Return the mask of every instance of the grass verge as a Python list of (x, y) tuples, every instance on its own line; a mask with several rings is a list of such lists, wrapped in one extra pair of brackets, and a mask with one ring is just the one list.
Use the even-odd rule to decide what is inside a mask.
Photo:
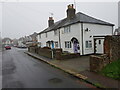
[(101, 73), (101, 74), (114, 79), (119, 80), (120, 80), (120, 59), (115, 61), (114, 61), (111, 63), (107, 65), (102, 69), (100, 73)]

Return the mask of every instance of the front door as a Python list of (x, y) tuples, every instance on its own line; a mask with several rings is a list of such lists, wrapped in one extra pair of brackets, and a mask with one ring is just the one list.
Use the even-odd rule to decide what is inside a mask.
[(74, 53), (78, 53), (78, 46), (76, 42), (74, 42), (73, 45)]
[(101, 38), (97, 39), (94, 39), (94, 53), (99, 54), (103, 54), (104, 52), (104, 39), (103, 38), (99, 39)]
[(52, 46), (52, 50), (54, 47), (54, 42), (52, 42), (51, 44)]

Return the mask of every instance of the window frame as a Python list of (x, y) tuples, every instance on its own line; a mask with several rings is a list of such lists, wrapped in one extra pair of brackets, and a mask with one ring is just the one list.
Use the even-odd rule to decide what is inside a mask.
[(54, 30), (54, 35), (57, 36), (59, 32), (57, 31), (59, 30)]
[(72, 44), (71, 41), (65, 41), (65, 48), (69, 49), (72, 48)]
[(92, 48), (92, 40), (86, 40), (85, 43), (85, 48), (88, 49)]
[(58, 45), (58, 41), (56, 41), (54, 42), (55, 48), (56, 48), (60, 47)]
[(71, 26), (65, 26), (64, 29), (64, 33), (70, 33), (71, 31)]

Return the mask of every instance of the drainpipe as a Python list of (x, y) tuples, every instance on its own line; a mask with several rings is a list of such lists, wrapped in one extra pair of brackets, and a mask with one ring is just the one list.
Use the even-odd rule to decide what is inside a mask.
[(83, 35), (83, 21), (81, 24), (81, 33), (82, 45), (82, 55), (84, 55), (84, 48)]
[(53, 52), (53, 48), (52, 51), (52, 59), (54, 58), (53, 55), (54, 57)]
[(60, 28), (59, 31), (59, 45), (61, 49), (61, 43), (60, 32)]

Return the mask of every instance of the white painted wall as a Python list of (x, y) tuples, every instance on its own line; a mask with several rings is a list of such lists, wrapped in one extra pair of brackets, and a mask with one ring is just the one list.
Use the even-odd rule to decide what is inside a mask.
[[(84, 48), (84, 54), (87, 54), (94, 53), (94, 40), (93, 36), (101, 36), (112, 35), (112, 26), (101, 25), (97, 24), (92, 24), (84, 23), (83, 26), (83, 34), (84, 32), (83, 36), (84, 34), (83, 38), (84, 44), (83, 42)], [(86, 49), (85, 46), (85, 41), (87, 40), (92, 40), (92, 48)], [(89, 31), (87, 33), (85, 30), (87, 27)], [(100, 50), (100, 48), (97, 49)], [(89, 37), (92, 36), (91, 38)]]
[[(59, 45), (59, 33), (58, 35), (54, 35), (54, 31), (49, 31), (51, 32), (47, 32), (47, 36), (46, 38), (46, 33), (42, 33), (41, 35), (41, 39), (39, 34), (37, 37), (38, 42), (41, 42), (41, 47), (45, 47), (46, 46), (46, 42), (49, 41), (53, 40), (53, 41), (57, 42), (56, 41), (58, 42), (58, 47)], [(58, 30), (59, 30), (59, 29), (58, 28)]]
[(5, 40), (7, 41), (3, 42), (3, 44), (10, 45), (11, 43), (11, 41), (9, 40)]
[[(81, 23), (75, 23), (77, 24), (70, 25), (71, 31), (70, 33), (64, 33), (64, 27), (63, 27), (59, 29), (60, 31), (61, 47), (64, 50), (62, 51), (67, 51), (73, 53), (74, 53), (73, 47), (73, 43), (72, 46), (72, 48), (65, 48), (65, 41), (72, 41), (70, 40), (74, 37), (78, 39), (80, 48), (80, 54), (83, 55), (82, 52), (82, 44), (83, 46), (84, 47), (83, 50), (84, 54), (89, 54), (94, 53), (94, 40), (93, 36), (99, 36), (112, 35), (113, 32), (112, 31), (113, 27), (112, 29), (112, 26), (110, 26), (95, 24), (83, 23), (83, 45), (82, 43), (81, 30)], [(49, 41), (54, 40), (52, 41), (57, 41), (59, 46), (59, 33), (56, 37), (56, 35), (54, 35), (54, 31), (49, 31), (51, 32), (47, 32), (47, 36), (46, 38), (46, 33), (42, 33), (41, 35), (41, 39), (39, 35), (37, 36), (38, 42), (41, 42), (41, 47), (42, 47), (46, 46), (46, 42)], [(92, 42), (92, 48), (86, 48), (85, 45), (85, 41), (87, 40), (91, 40)], [(101, 46), (99, 46), (98, 50), (101, 50), (101, 47), (103, 47), (103, 45)], [(85, 30), (87, 27), (89, 31), (87, 33)], [(102, 42), (103, 44), (103, 41)]]
[(18, 47), (21, 47), (26, 46), (24, 45), (22, 40), (19, 40), (18, 43)]
[[(71, 32), (69, 33), (62, 33), (64, 32), (64, 28), (61, 28), (60, 31), (61, 42), (61, 46), (63, 50), (63, 51), (67, 51), (73, 53), (74, 53), (73, 46), (73, 42), (72, 44), (72, 48), (65, 48), (65, 41), (72, 41), (70, 40), (74, 37), (77, 38), (80, 43), (82, 41), (80, 40), (81, 38), (80, 39), (81, 28), (80, 23), (75, 23), (77, 24), (74, 24), (70, 26)], [(81, 48), (81, 43), (80, 44), (80, 50)], [(81, 50), (80, 51), (81, 53)]]

